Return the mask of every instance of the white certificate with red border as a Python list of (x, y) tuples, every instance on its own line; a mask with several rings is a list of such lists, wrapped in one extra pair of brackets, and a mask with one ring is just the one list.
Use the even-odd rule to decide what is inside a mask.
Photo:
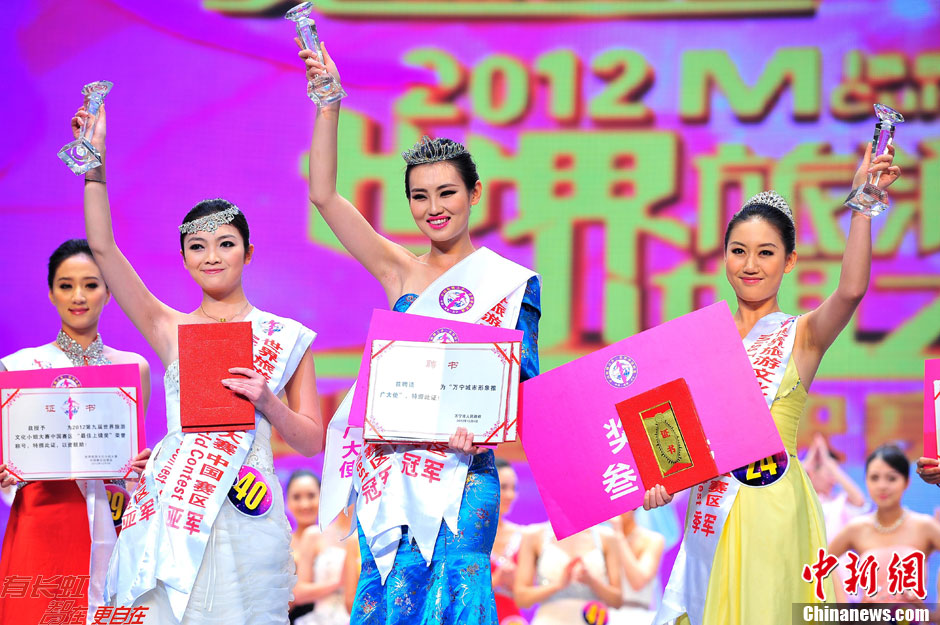
[(364, 428), (364, 440), (374, 442), (446, 442), (459, 426), (474, 434), (474, 442), (478, 444), (494, 444), (516, 440), (521, 342), (480, 343), (434, 343), (407, 341), (373, 340)]
[(119, 479), (127, 476), (130, 460), (138, 453), (138, 426), (137, 389), (133, 387), (94, 388), (90, 387), (0, 389), (0, 418), (2, 422), (2, 456), (9, 469), (20, 479), (26, 481), (68, 479)]

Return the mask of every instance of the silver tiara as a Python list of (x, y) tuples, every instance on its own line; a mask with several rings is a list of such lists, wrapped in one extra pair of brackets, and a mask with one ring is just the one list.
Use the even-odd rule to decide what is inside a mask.
[(445, 143), (439, 138), (432, 140), (426, 135), (418, 142), (412, 148), (401, 153), (401, 155), (408, 165), (415, 165), (442, 161), (455, 158), (468, 152), (463, 144), (452, 142)]
[(185, 234), (193, 234), (199, 231), (209, 232), (210, 233), (214, 232), (222, 225), (232, 222), (236, 216), (240, 213), (239, 209), (234, 205), (229, 208), (186, 222), (179, 226), (180, 233)]
[(743, 211), (749, 206), (758, 204), (772, 207), (784, 213), (791, 222), (794, 222), (792, 211), (785, 199), (776, 192), (772, 190), (758, 193), (749, 199), (744, 205), (739, 212)]

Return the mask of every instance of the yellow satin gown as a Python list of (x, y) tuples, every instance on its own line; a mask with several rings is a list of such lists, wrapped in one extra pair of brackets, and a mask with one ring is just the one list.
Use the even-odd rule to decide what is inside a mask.
[[(827, 547), (825, 524), (817, 495), (796, 456), (797, 430), (808, 396), (806, 389), (801, 383), (792, 357), (787, 366), (771, 411), (776, 427), (790, 456), (788, 472), (772, 485), (761, 488), (741, 486), (717, 546), (707, 592), (703, 625), (777, 625), (791, 622), (793, 604), (819, 602), (814, 593), (815, 583), (804, 582), (801, 576), (804, 565), (817, 563), (818, 549)], [(826, 601), (835, 600), (831, 574), (824, 582)], [(689, 625), (688, 616), (682, 616), (677, 622), (681, 625)]]

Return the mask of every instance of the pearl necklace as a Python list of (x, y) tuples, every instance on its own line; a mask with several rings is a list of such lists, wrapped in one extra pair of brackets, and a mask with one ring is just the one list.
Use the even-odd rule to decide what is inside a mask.
[(905, 519), (907, 514), (906, 509), (902, 511), (900, 517), (895, 522), (888, 526), (884, 526), (880, 524), (877, 518), (877, 512), (873, 516), (874, 529), (878, 532), (884, 534), (891, 533), (898, 529)]

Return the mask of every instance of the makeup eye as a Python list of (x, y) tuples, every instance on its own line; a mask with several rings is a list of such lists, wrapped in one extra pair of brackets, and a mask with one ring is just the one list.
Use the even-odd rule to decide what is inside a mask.
[(221, 246), (224, 247), (230, 248), (235, 246), (235, 242), (227, 240), (223, 242), (222, 242)]
[(447, 197), (456, 193), (456, 191), (451, 190), (447, 190), (441, 193), (442, 197)]
[(761, 255), (766, 256), (773, 256), (774, 254), (772, 250), (762, 250), (760, 253)]
[(203, 249), (202, 245), (198, 243), (191, 243), (188, 249), (192, 251), (197, 251)]
[(743, 254), (744, 252), (745, 251), (741, 248), (732, 248), (731, 253), (734, 254)]
[(412, 196), (412, 200), (421, 200), (425, 199), (425, 195), (421, 194), (415, 194), (413, 195)]
[(61, 283), (58, 285), (60, 290), (67, 290), (71, 289), (71, 285), (66, 283)]

